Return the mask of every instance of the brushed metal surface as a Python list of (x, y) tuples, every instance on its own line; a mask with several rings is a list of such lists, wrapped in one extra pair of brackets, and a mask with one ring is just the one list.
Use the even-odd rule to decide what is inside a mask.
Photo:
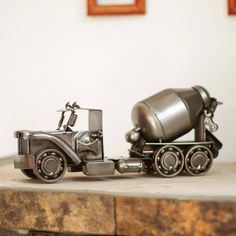
[(135, 172), (137, 173), (143, 171), (143, 168), (144, 166), (141, 158), (131, 158), (127, 159), (122, 159), (117, 162), (117, 170), (121, 173), (130, 173)]
[(14, 168), (23, 169), (33, 169), (35, 165), (35, 159), (33, 155), (31, 154), (25, 154), (21, 155), (16, 155), (14, 158)]
[[(137, 103), (132, 110), (132, 119), (135, 127), (126, 134), (126, 140), (132, 144), (129, 150), (129, 159), (117, 158), (108, 160), (104, 155), (103, 144), (102, 117), (102, 110), (82, 108), (75, 102), (72, 104), (66, 103), (65, 108), (60, 110), (61, 116), (56, 131), (33, 131), (23, 130), (15, 132), (15, 136), (18, 140), (18, 156), (15, 161), (15, 168), (21, 169), (25, 175), (31, 178), (37, 177), (46, 182), (55, 182), (63, 176), (68, 166), (71, 172), (82, 172), (87, 175), (113, 175), (116, 168), (120, 173), (135, 173), (144, 172), (148, 174), (159, 174), (165, 177), (172, 177), (187, 170), (190, 175), (201, 175), (207, 172), (211, 166), (212, 159), (217, 157), (222, 145), (220, 141), (210, 133), (217, 130), (218, 126), (214, 123), (213, 119), (216, 107), (222, 103), (211, 97), (206, 89), (200, 86), (185, 89), (167, 89), (160, 92)], [(74, 126), (77, 119), (77, 110), (83, 110), (88, 111), (88, 120), (89, 126), (88, 130), (74, 130)], [(176, 142), (175, 139), (180, 137), (192, 129), (195, 129), (195, 141)], [(65, 122), (65, 112), (70, 112), (69, 120)]]
[(75, 164), (80, 164), (81, 162), (81, 161), (73, 149), (68, 146), (63, 140), (48, 133), (42, 132), (40, 132), (36, 133), (36, 132), (32, 135), (32, 139), (45, 140), (49, 140), (54, 143), (64, 150), (67, 155), (73, 160)]
[(144, 139), (150, 142), (165, 141), (171, 141), (177, 138), (191, 130), (195, 125), (198, 120), (201, 113), (210, 103), (210, 97), (207, 91), (203, 87), (197, 86), (189, 89), (167, 89), (160, 92), (156, 94), (141, 101), (135, 105), (132, 111), (132, 120), (135, 127), (140, 127)]
[(91, 161), (86, 161), (85, 165), (83, 165), (83, 173), (86, 175), (92, 176), (101, 175), (114, 175), (115, 173), (115, 166), (113, 161), (109, 160), (102, 161), (100, 160), (93, 160)]

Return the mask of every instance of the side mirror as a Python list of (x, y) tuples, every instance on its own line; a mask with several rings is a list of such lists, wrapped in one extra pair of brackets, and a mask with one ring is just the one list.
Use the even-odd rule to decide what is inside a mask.
[(68, 122), (68, 126), (73, 127), (75, 124), (77, 120), (78, 115), (72, 112), (69, 118)]

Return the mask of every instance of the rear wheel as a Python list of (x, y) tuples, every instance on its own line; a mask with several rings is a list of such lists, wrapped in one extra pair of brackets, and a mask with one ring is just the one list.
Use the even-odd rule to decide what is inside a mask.
[(67, 166), (66, 158), (64, 156), (61, 152), (55, 149), (47, 149), (42, 151), (37, 155), (36, 160), (34, 171), (34, 174), (40, 179), (45, 182), (51, 183), (55, 182), (64, 176)]
[(178, 147), (170, 145), (166, 145), (168, 146), (164, 146), (156, 153), (154, 163), (155, 170), (161, 175), (165, 177), (173, 177), (179, 174), (182, 170), (184, 166), (184, 156), (182, 152)]
[(194, 176), (199, 175), (203, 175), (207, 173), (212, 165), (213, 159), (213, 155), (209, 148), (206, 147), (201, 145), (198, 145), (191, 148), (186, 155), (185, 160), (185, 168), (186, 170), (189, 174)]
[(26, 176), (32, 179), (37, 179), (37, 176), (34, 174), (33, 169), (21, 169), (21, 172)]

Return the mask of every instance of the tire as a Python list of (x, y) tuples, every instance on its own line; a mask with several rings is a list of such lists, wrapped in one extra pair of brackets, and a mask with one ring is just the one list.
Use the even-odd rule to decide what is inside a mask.
[(183, 170), (184, 164), (184, 156), (182, 152), (178, 147), (171, 145), (167, 145), (165, 146), (164, 146), (157, 151), (154, 158), (154, 167), (157, 173), (164, 177), (173, 177), (177, 175)]
[(202, 145), (196, 145), (190, 149), (186, 155), (185, 160), (185, 168), (188, 174), (193, 176), (197, 176), (206, 174), (208, 172), (212, 165), (213, 159), (213, 155), (210, 149)]
[(34, 174), (33, 169), (21, 169), (21, 172), (26, 176), (29, 178), (33, 179), (37, 179), (37, 176)]
[(36, 160), (34, 170), (34, 174), (41, 180), (48, 183), (52, 183), (57, 181), (63, 177), (65, 173), (67, 168), (67, 164), (65, 156), (58, 150), (56, 149), (46, 149), (41, 151), (40, 151), (36, 157)]

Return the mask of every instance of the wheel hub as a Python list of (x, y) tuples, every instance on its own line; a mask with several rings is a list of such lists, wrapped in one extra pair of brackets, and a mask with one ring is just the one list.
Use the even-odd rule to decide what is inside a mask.
[(164, 154), (162, 158), (162, 164), (164, 168), (165, 169), (167, 170), (172, 169), (177, 167), (178, 163), (178, 156), (174, 153), (168, 152)]
[(207, 164), (208, 162), (208, 158), (206, 154), (207, 153), (201, 152), (197, 152), (195, 153), (194, 153), (190, 161), (191, 161), (191, 163), (192, 167), (196, 169), (200, 169), (204, 168)]
[(49, 175), (53, 175), (57, 174), (60, 170), (61, 164), (59, 160), (57, 160), (59, 159), (54, 157), (48, 156), (47, 155), (47, 159), (46, 157), (42, 162), (42, 170), (45, 174)]

